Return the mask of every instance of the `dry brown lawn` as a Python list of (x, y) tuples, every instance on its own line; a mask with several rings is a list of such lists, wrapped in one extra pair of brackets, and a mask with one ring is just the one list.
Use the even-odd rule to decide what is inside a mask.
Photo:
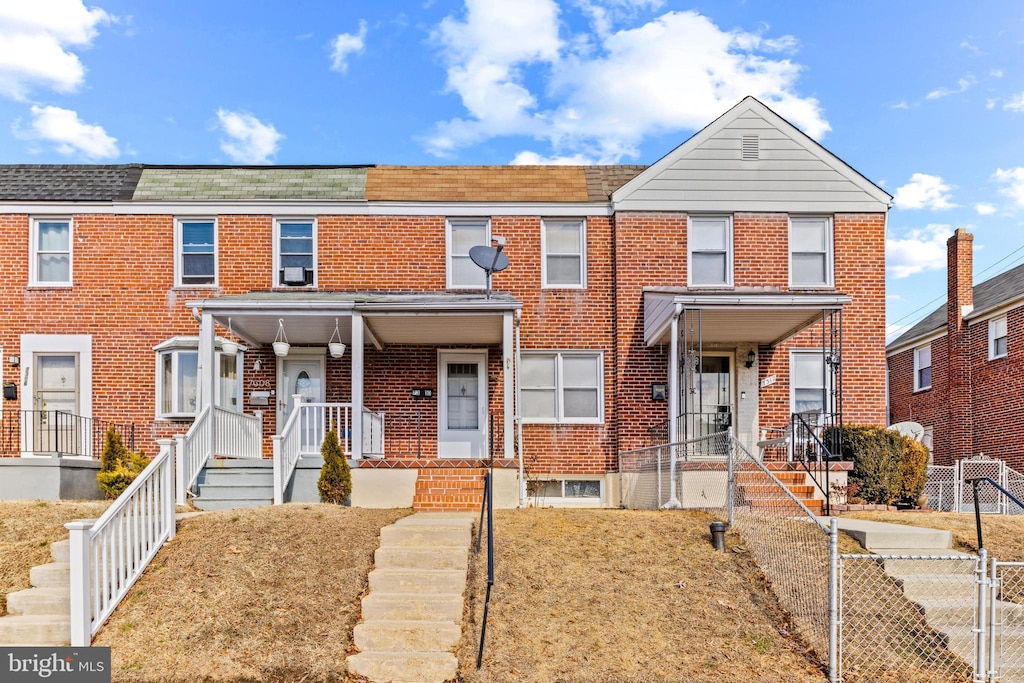
[(359, 618), (359, 600), (365, 588), (381, 528), (408, 514), (410, 510), (374, 510), (315, 504), (291, 504), (280, 506), (206, 513), (181, 521), (176, 538), (162, 550), (93, 643), (111, 646), (114, 681), (344, 681), (352, 631)]
[(109, 501), (0, 501), (0, 615), (6, 614), (6, 597), (8, 593), (29, 588), (29, 573), (31, 568), (51, 561), (49, 544), (67, 537), (68, 533), (64, 526), (66, 522), (83, 518), (95, 518), (101, 515), (109, 505)]
[[(923, 527), (930, 527), (952, 531), (954, 548), (962, 551), (977, 552), (976, 520), (974, 513), (900, 511), (898, 512), (867, 512), (847, 513), (843, 516), (875, 521)], [(1024, 517), (992, 514), (981, 514), (983, 541), (990, 557), (994, 556), (1001, 561), (1010, 562), (1024, 561)]]
[(475, 663), (486, 576), (483, 552), (474, 563), (470, 605), (458, 654), (464, 682), (564, 682), (746, 681), (780, 682), (825, 681), (823, 671), (794, 643), (773, 599), (739, 538), (729, 535), (730, 553), (716, 553), (709, 544), (709, 517), (702, 513), (604, 510), (527, 509), (495, 512), (496, 581), (492, 594), (483, 668), (477, 671)]

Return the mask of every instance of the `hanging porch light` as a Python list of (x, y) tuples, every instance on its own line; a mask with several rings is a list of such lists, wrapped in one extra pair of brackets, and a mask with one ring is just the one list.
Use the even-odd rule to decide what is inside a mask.
[(272, 345), (275, 355), (279, 357), (285, 357), (289, 354), (290, 344), (288, 343), (283, 324), (283, 319), (279, 319), (279, 328), (275, 340)]

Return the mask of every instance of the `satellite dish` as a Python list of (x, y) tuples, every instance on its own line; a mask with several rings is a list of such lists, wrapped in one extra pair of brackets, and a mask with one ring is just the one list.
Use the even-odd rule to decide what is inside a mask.
[(483, 269), (486, 275), (486, 298), (489, 298), (491, 290), (491, 277), (494, 272), (499, 272), (509, 267), (509, 259), (503, 252), (505, 241), (503, 237), (492, 236), (492, 240), (497, 244), (494, 248), (488, 245), (480, 245), (470, 248), (469, 255), (474, 264)]

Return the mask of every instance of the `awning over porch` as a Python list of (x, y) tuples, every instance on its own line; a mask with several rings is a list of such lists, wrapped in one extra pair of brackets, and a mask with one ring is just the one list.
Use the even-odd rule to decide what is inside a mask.
[(336, 319), (342, 342), (352, 344), (352, 320), (354, 313), (362, 316), (365, 332), (365, 340), (378, 348), (394, 344), (466, 344), (485, 345), (503, 343), (503, 315), (522, 308), (522, 302), (507, 294), (494, 292), (488, 297), (483, 293), (423, 293), (327, 292), (302, 291), (298, 292), (256, 292), (191, 301), (187, 305), (211, 315), (218, 326), (231, 328), (240, 338), (254, 345), (264, 345), (275, 341), (282, 320), (288, 342), (300, 346), (325, 346), (334, 332)]
[(698, 292), (682, 288), (644, 288), (644, 338), (647, 346), (670, 342), (672, 321), (678, 310), (701, 309), (701, 323), (700, 338), (704, 344), (746, 342), (773, 346), (812, 324), (821, 321), (823, 311), (838, 310), (853, 300), (844, 294), (756, 292), (733, 290), (726, 292)]

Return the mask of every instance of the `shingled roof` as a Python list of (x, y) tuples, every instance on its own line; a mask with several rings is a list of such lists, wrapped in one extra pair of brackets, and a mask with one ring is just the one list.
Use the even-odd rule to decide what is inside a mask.
[[(1009, 303), (1024, 296), (1024, 263), (981, 283), (973, 287), (973, 297), (974, 311), (981, 313)], [(943, 304), (887, 345), (887, 349), (893, 349), (940, 331), (946, 327), (947, 321), (946, 310), (947, 304)]]
[(132, 197), (134, 201), (195, 200), (309, 199), (363, 201), (365, 192), (367, 167), (335, 167), (145, 167)]
[(0, 165), (0, 200), (15, 201), (107, 201), (131, 199), (142, 168), (141, 164), (125, 165)]

